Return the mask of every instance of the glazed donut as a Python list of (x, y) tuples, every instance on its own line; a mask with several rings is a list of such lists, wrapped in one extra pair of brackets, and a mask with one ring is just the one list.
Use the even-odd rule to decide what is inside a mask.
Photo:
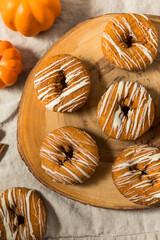
[(47, 217), (45, 209), (42, 201), (38, 195), (32, 190), (24, 188), (13, 188), (7, 190), (0, 195), (0, 239), (5, 240), (41, 240), (45, 232), (46, 227)]
[(127, 82), (121, 81), (111, 85), (106, 92), (102, 97), (98, 105), (97, 116), (98, 122), (104, 133), (108, 136), (116, 139), (123, 140), (135, 140), (148, 130), (152, 124), (154, 120), (154, 107), (153, 102), (151, 96), (147, 92), (145, 88), (135, 82)]
[(120, 68), (129, 70), (130, 71), (137, 70), (141, 70), (145, 68), (152, 63), (155, 58), (157, 54), (158, 48), (158, 33), (153, 25), (146, 16), (138, 14), (118, 14), (114, 17), (111, 17), (106, 26), (102, 36), (101, 42), (102, 50), (105, 56), (108, 60), (110, 62), (114, 65)]
[(38, 97), (48, 110), (52, 110), (58, 112), (72, 112), (78, 109), (83, 106), (89, 96), (91, 84), (90, 75), (84, 63), (83, 63), (77, 58), (67, 54), (61, 54), (63, 55), (58, 55), (51, 57), (38, 67), (38, 69), (35, 75), (34, 83), (34, 87), (37, 93)]
[(113, 180), (116, 186), (120, 192), (122, 194), (131, 201), (138, 204), (147, 205), (155, 205), (153, 204), (160, 205), (160, 151), (156, 148), (145, 145), (136, 145), (128, 148), (121, 152), (113, 164), (112, 173)]
[(94, 172), (98, 164), (99, 160), (99, 155), (97, 146), (95, 142), (88, 134), (81, 130), (77, 129), (73, 127), (64, 127), (57, 129), (47, 135), (40, 149), (41, 165), (45, 172), (51, 177), (52, 181), (65, 184), (70, 184), (81, 183), (87, 180)]

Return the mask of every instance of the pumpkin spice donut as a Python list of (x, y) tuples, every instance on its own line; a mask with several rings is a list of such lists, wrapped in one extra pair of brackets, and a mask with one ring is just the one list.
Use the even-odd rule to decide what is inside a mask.
[(45, 209), (42, 201), (38, 195), (32, 190), (24, 188), (13, 188), (7, 190), (0, 195), (0, 239), (5, 240), (41, 240), (45, 232), (47, 220), (46, 210)]
[(40, 152), (41, 162), (41, 166), (47, 174), (51, 177), (52, 181), (65, 184), (69, 184), (82, 183), (91, 177), (95, 170), (98, 164), (99, 160), (99, 155), (97, 146), (94, 140), (85, 132), (76, 128), (72, 127), (63, 127), (58, 129), (57, 129), (47, 135), (41, 147)]
[(160, 205), (160, 153), (159, 149), (145, 145), (136, 145), (128, 148), (121, 152), (114, 162), (112, 170), (112, 174), (113, 180), (116, 186), (120, 192), (122, 194), (131, 201), (138, 204), (147, 205)]
[(106, 92), (102, 97), (98, 105), (97, 114), (97, 119), (100, 126), (105, 134), (110, 137), (121, 140), (135, 140), (147, 131), (151, 126), (154, 120), (154, 107), (152, 99), (145, 88), (136, 82), (129, 82), (119, 81), (121, 82), (114, 83), (110, 86)]
[(47, 109), (59, 112), (72, 112), (78, 109), (83, 106), (89, 96), (91, 84), (90, 75), (84, 63), (75, 57), (67, 54), (61, 54), (63, 55), (58, 55), (51, 57), (44, 62), (38, 69), (35, 75), (34, 86), (37, 93), (38, 97)]
[(119, 68), (126, 69), (130, 71), (136, 70), (140, 70), (144, 69), (153, 62), (157, 54), (158, 48), (158, 34), (154, 26), (146, 16), (138, 14), (117, 14), (116, 16), (109, 19), (104, 31), (102, 35), (101, 43), (103, 52), (108, 61)]

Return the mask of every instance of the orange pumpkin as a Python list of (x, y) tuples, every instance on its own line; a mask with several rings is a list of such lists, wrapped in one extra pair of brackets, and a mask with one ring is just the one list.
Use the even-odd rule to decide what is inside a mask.
[(19, 74), (21, 73), (22, 69), (22, 64), (21, 55), (20, 53), (10, 42), (6, 41), (0, 41), (0, 89), (7, 87), (5, 86), (10, 86), (14, 84), (17, 80)]
[(56, 18), (60, 15), (61, 11), (61, 6), (59, 0), (0, 0), (0, 9), (2, 17), (3, 20), (7, 27), (14, 31), (19, 31), (22, 35), (30, 37), (38, 34), (39, 32), (44, 31), (50, 29), (54, 22)]

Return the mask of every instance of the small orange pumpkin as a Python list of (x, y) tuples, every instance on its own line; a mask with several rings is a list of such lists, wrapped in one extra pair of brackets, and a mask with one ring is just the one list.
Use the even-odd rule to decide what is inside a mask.
[(22, 70), (22, 64), (21, 55), (20, 53), (10, 42), (6, 41), (0, 41), (0, 89), (2, 89), (6, 87), (6, 86), (10, 86), (14, 84), (17, 80), (18, 77)]
[(22, 35), (30, 37), (38, 34), (39, 32), (44, 31), (50, 29), (54, 22), (56, 18), (60, 15), (61, 11), (61, 6), (59, 0), (0, 0), (0, 9), (2, 17), (3, 20), (7, 27), (14, 31), (19, 31)]

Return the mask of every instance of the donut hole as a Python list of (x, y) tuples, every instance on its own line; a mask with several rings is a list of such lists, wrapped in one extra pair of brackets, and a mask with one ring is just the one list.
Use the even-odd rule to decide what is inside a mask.
[(141, 173), (143, 175), (147, 175), (146, 171), (144, 170), (142, 170)]
[(124, 116), (128, 117), (128, 112), (130, 109), (130, 107), (128, 106), (121, 106), (122, 110), (124, 114)]
[(132, 43), (133, 37), (132, 36), (128, 36), (127, 41), (127, 43), (126, 43), (129, 49), (131, 47), (133, 42)]
[[(25, 218), (21, 215), (19, 215), (15, 212), (17, 211), (10, 208), (10, 210), (12, 213), (12, 214), (17, 216), (18, 222), (18, 226), (24, 224), (25, 222)], [(16, 207), (17, 207), (17, 206), (16, 205)]]
[(71, 149), (67, 152), (65, 152), (66, 158), (72, 159), (73, 157), (73, 149)]
[(138, 171), (139, 171), (137, 167), (137, 164), (131, 166), (130, 165), (129, 170), (133, 172)]
[(64, 164), (64, 162), (69, 161), (67, 160), (71, 161), (73, 157), (73, 149), (71, 148), (68, 150), (64, 150), (66, 149), (62, 146), (61, 145), (61, 150), (65, 155), (65, 159), (63, 160), (58, 160), (60, 166), (63, 166)]
[(24, 224), (25, 222), (25, 218), (22, 216), (18, 216), (17, 214), (18, 220), (18, 226)]
[(60, 73), (61, 80), (60, 81), (61, 87), (61, 91), (62, 91), (66, 88), (67, 88), (66, 78), (63, 70), (61, 70)]
[(63, 166), (64, 161), (63, 163), (63, 161), (58, 159), (58, 162), (60, 166)]
[(131, 35), (127, 35), (129, 36), (125, 37), (125, 40), (124, 38), (123, 44), (125, 48), (129, 48), (132, 47), (132, 44), (135, 43), (134, 39)]

